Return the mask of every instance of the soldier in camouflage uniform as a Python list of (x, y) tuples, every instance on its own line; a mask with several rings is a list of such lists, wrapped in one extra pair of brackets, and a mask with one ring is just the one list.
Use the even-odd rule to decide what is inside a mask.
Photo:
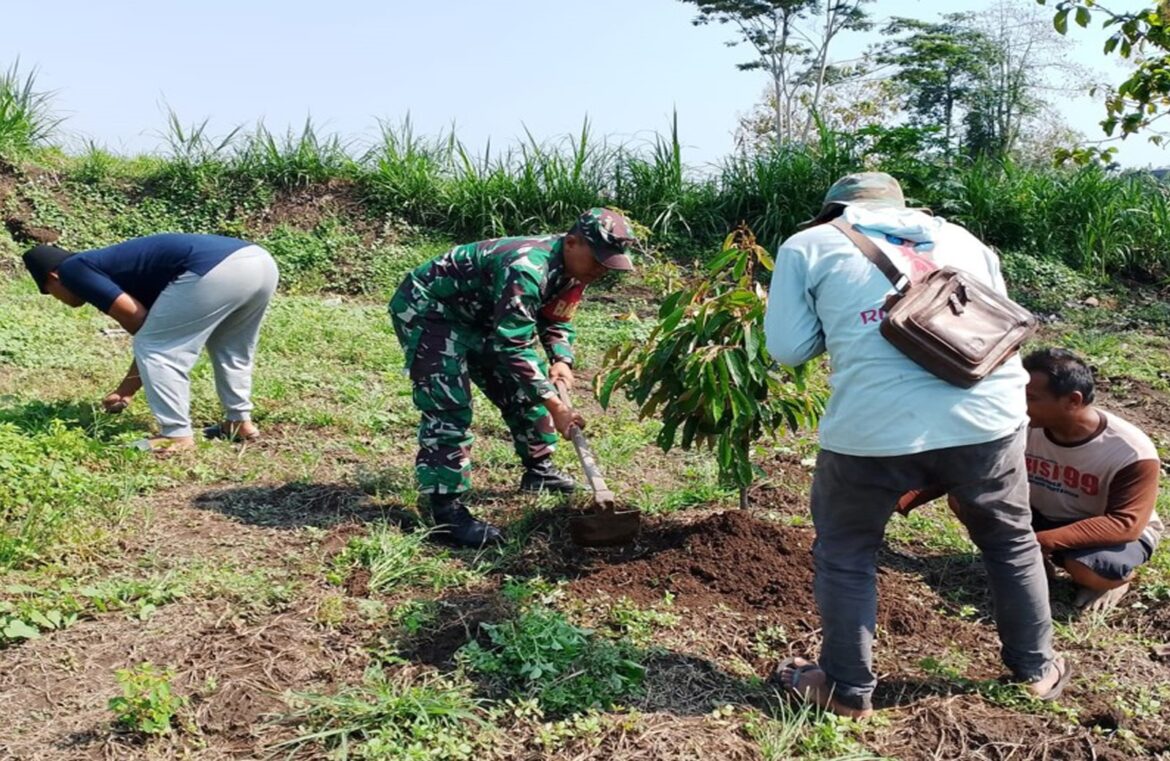
[[(410, 272), (390, 302), (389, 309), (413, 386), (413, 401), (422, 414), (415, 470), (421, 493), (428, 495), (431, 514), (441, 535), (460, 545), (478, 546), (502, 539), (499, 529), (473, 518), (460, 498), (470, 487), (471, 407), (470, 383), (474, 382), (501, 411), (524, 467), (520, 488), (529, 491), (573, 491), (577, 483), (551, 464), (558, 432), (565, 436), (572, 424), (584, 425), (583, 419), (560, 402), (553, 382), (559, 379), (572, 386), (574, 328), (571, 319), (586, 286), (610, 270), (626, 271), (634, 269), (626, 249), (635, 242), (628, 222), (615, 211), (595, 207), (583, 213), (568, 234), (494, 239), (456, 247)], [(537, 352), (542, 344), (552, 368)]]

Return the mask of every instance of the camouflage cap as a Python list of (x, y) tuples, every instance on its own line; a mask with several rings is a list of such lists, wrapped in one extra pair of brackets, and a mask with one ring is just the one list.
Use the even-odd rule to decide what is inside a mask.
[(606, 208), (594, 207), (582, 213), (574, 226), (573, 231), (581, 235), (590, 245), (597, 260), (607, 268), (623, 271), (630, 271), (635, 268), (627, 250), (637, 244), (637, 240), (628, 221), (619, 213)]
[(824, 199), (822, 208), (816, 216), (798, 225), (800, 229), (829, 221), (836, 213), (839, 206), (855, 205), (870, 208), (906, 208), (905, 198), (899, 183), (895, 178), (883, 172), (865, 172), (847, 175), (837, 180), (829, 189)]

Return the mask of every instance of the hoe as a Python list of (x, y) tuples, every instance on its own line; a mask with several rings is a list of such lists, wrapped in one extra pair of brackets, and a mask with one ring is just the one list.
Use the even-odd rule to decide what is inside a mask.
[[(581, 429), (574, 425), (569, 432), (593, 497), (592, 509), (587, 514), (571, 516), (569, 524), (570, 534), (573, 541), (581, 546), (596, 547), (629, 544), (637, 536), (640, 526), (640, 510), (619, 510), (613, 493), (606, 485), (589, 444)], [(557, 388), (560, 399), (567, 406), (571, 406), (566, 385), (558, 381)]]

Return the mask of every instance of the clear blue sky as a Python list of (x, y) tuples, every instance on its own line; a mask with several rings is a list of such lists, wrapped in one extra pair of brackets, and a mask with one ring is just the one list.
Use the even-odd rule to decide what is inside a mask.
[[(668, 130), (671, 111), (677, 109), (688, 164), (717, 160), (731, 149), (736, 117), (759, 99), (766, 83), (763, 75), (735, 70), (747, 51), (725, 46), (730, 28), (692, 26), (693, 7), (674, 0), (551, 0), (307, 1), (205, 0), (198, 2), (43, 0), (37, 3), (5, 3), (0, 66), (20, 57), (23, 70), (36, 65), (39, 85), (57, 91), (55, 102), (71, 134), (126, 153), (158, 149), (167, 103), (188, 123), (209, 117), (215, 133), (262, 118), (274, 130), (301, 123), (309, 113), (324, 130), (360, 140), (373, 138), (379, 117), (397, 121), (409, 112), (419, 133), (435, 134), (455, 123), (459, 135), (472, 147), (507, 144), (529, 128), (539, 139), (577, 131), (587, 113), (597, 133), (628, 139)], [(878, 17), (897, 15), (934, 19), (940, 11), (981, 10), (989, 0), (880, 0), (869, 8)], [(1099, 52), (1102, 36), (1077, 29), (1075, 58), (1117, 80), (1118, 73)], [(1086, 99), (1061, 105), (1073, 125), (1095, 138), (1102, 109)], [(1165, 151), (1133, 137), (1121, 147), (1124, 164), (1170, 164)], [(842, 46), (843, 53), (877, 39), (871, 35)], [(1118, 8), (1144, 4), (1141, 0), (1121, 1)]]

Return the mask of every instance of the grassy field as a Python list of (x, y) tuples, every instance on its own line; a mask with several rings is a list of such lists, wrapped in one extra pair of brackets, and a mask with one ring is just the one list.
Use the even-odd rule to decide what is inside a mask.
[[(415, 417), (382, 300), (282, 293), (265, 323), (256, 379), (257, 418), (266, 440), (247, 447), (205, 442), (194, 452), (163, 461), (125, 447), (152, 424), (141, 398), (120, 416), (103, 416), (95, 403), (121, 376), (130, 340), (92, 309), (70, 310), (37, 294), (25, 278), (0, 279), (0, 715), (0, 756), (14, 758), (697, 758), (1125, 758), (1170, 753), (1162, 717), (1170, 697), (1170, 667), (1153, 653), (1170, 628), (1170, 552), (1160, 551), (1120, 610), (1090, 620), (1071, 617), (1069, 588), (1054, 584), (1059, 643), (1076, 665), (1074, 684), (1059, 704), (1040, 705), (994, 680), (1002, 671), (978, 559), (962, 531), (938, 505), (892, 522), (882, 559), (878, 660), (882, 713), (863, 725), (791, 706), (764, 679), (786, 654), (815, 652), (820, 632), (812, 600), (806, 501), (814, 434), (761, 445), (756, 458), (768, 473), (744, 516), (705, 453), (664, 455), (652, 445), (657, 428), (620, 403), (604, 414), (580, 387), (594, 443), (615, 491), (650, 514), (639, 545), (620, 551), (583, 551), (568, 544), (562, 504), (514, 492), (520, 472), (495, 409), (476, 398), (475, 503), (506, 525), (511, 541), (497, 550), (454, 552), (430, 542), (417, 518), (411, 470)], [(1167, 316), (1159, 293), (1145, 291), (1106, 293), (1095, 305), (1051, 299), (1049, 272), (1019, 273), (1056, 316), (1044, 337), (1086, 353), (1104, 376), (1104, 403), (1144, 426), (1164, 450), (1170, 445)], [(590, 375), (608, 345), (647, 330), (653, 283), (598, 295), (580, 314), (582, 367)], [(207, 365), (196, 369), (194, 417), (209, 422), (217, 417)], [(437, 244), (404, 247), (408, 261), (425, 256)], [(560, 450), (560, 463), (575, 471), (571, 450)]]
[[(0, 759), (686, 759), (1169, 759), (1170, 550), (1160, 549), (1117, 611), (1078, 620), (1067, 583), (1052, 584), (1058, 643), (1077, 671), (1061, 702), (1041, 705), (1004, 683), (981, 565), (962, 528), (937, 504), (891, 522), (879, 560), (878, 717), (861, 725), (791, 704), (766, 682), (784, 656), (817, 652), (821, 630), (812, 597), (808, 497), (816, 433), (760, 443), (753, 457), (765, 474), (741, 512), (708, 453), (660, 452), (653, 443), (660, 427), (620, 401), (603, 413), (586, 389), (609, 345), (646, 335), (658, 300), (742, 220), (770, 247), (818, 208), (824, 189), (841, 174), (863, 168), (893, 171), (911, 199), (963, 224), (1004, 251), (1004, 271), (1017, 296), (1046, 321), (1040, 340), (1084, 352), (1100, 374), (1102, 403), (1148, 430), (1165, 458), (1170, 448), (1170, 316), (1164, 284), (1170, 265), (1170, 191), (1147, 175), (985, 160), (964, 163), (887, 151), (860, 135), (822, 133), (816, 143), (688, 167), (678, 125), (643, 142), (615, 142), (590, 131), (549, 140), (530, 135), (500, 151), (468, 147), (454, 135), (418, 136), (408, 121), (383, 125), (374, 145), (359, 146), (308, 123), (284, 134), (256, 126), (216, 136), (171, 114), (161, 155), (125, 157), (94, 146), (71, 154), (52, 145), (59, 124), (49, 95), (13, 64), (0, 79), (0, 489)], [(621, 290), (595, 289), (579, 317), (583, 382), (576, 395), (597, 454), (619, 498), (648, 514), (638, 543), (617, 550), (582, 550), (567, 541), (567, 504), (515, 491), (520, 474), (499, 415), (477, 395), (474, 504), (508, 531), (508, 543), (486, 551), (453, 551), (429, 541), (412, 480), (416, 415), (384, 304), (405, 270), (458, 240), (565, 229), (582, 208), (605, 203), (626, 208), (650, 235), (652, 256)], [(153, 423), (141, 398), (118, 417), (101, 414), (98, 400), (122, 378), (130, 339), (92, 309), (71, 310), (37, 294), (16, 261), (21, 248), (46, 231), (75, 251), (164, 230), (234, 234), (266, 245), (281, 263), (282, 287), (265, 323), (256, 377), (258, 445), (200, 442), (196, 451), (161, 460), (128, 447)], [(208, 366), (196, 367), (194, 415), (200, 425), (218, 418)], [(562, 448), (559, 464), (575, 472), (573, 453)]]

